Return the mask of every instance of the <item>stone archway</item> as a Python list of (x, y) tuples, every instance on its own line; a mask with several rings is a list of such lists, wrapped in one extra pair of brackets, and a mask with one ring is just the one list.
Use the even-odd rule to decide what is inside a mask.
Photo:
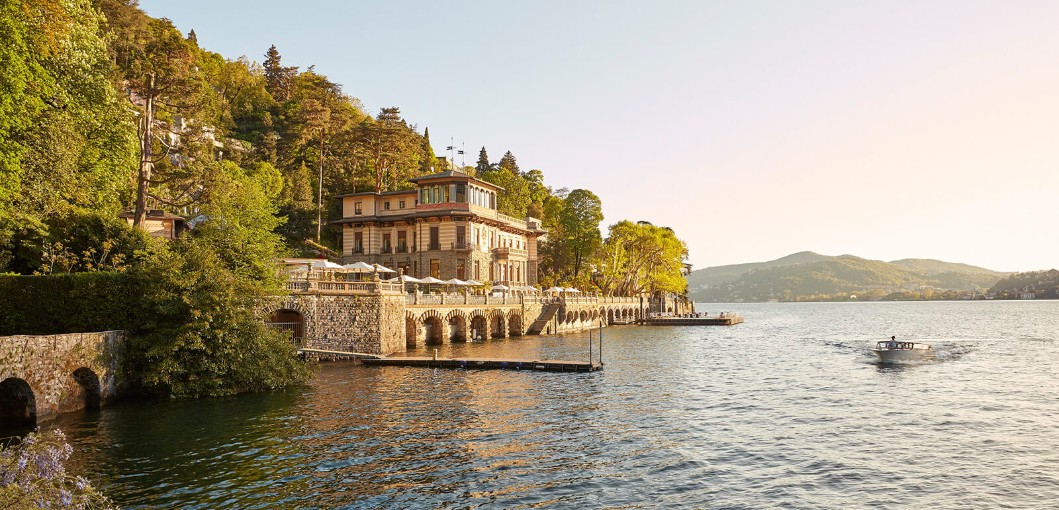
[(74, 371), (72, 375), (73, 379), (77, 382), (82, 391), (84, 400), (84, 408), (91, 411), (98, 410), (101, 404), (102, 396), (100, 381), (98, 375), (92, 370), (86, 367), (81, 367)]
[(514, 337), (523, 336), (523, 319), (521, 314), (517, 313), (512, 313), (508, 319), (508, 332), (509, 336)]
[(489, 320), (490, 324), (490, 337), (496, 339), (501, 339), (507, 337), (507, 324), (503, 312), (498, 310), (492, 314)]
[(434, 345), (443, 343), (445, 322), (436, 316), (428, 316), (423, 318), (422, 322), (423, 326), (423, 332), (424, 340), (427, 345)]
[(33, 390), (25, 380), (15, 377), (10, 377), (0, 382), (0, 428), (24, 428), (36, 426), (37, 417), (36, 400)]
[(470, 334), (469, 339), (475, 341), (481, 341), (487, 339), (489, 336), (488, 321), (484, 315), (480, 313), (471, 316), (470, 321)]
[(582, 310), (579, 314), (579, 319), (581, 323), (586, 323), (589, 319), (589, 313), (586, 311)]
[(286, 337), (296, 346), (302, 346), (304, 341), (305, 331), (305, 317), (300, 311), (289, 308), (278, 308), (271, 313), (267, 321), (268, 325), (283, 332)]
[(448, 314), (447, 319), (449, 330), (449, 342), (466, 342), (468, 338), (467, 335), (467, 318), (459, 310), (454, 310)]
[(613, 309), (608, 309), (607, 313), (607, 317), (608, 323), (613, 323), (615, 320), (615, 310)]

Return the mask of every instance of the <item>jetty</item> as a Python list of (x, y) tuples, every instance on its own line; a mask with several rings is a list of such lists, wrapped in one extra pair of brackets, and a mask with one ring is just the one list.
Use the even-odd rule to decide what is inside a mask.
[(486, 358), (445, 358), (423, 357), (400, 357), (370, 358), (362, 359), (362, 364), (370, 366), (391, 366), (433, 368), (463, 369), (467, 370), (476, 369), (539, 371), (554, 372), (592, 372), (602, 369), (602, 363), (583, 361), (516, 359)]
[(688, 314), (676, 316), (670, 315), (654, 315), (647, 318), (644, 323), (651, 326), (729, 326), (742, 323), (744, 319), (740, 316), (732, 313), (722, 313), (722, 314), (710, 316), (705, 314)]

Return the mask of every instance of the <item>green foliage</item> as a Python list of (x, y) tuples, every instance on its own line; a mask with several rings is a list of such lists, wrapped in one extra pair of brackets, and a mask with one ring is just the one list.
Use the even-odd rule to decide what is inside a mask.
[(31, 432), (19, 440), (7, 445), (0, 446), (0, 507), (11, 510), (50, 508), (99, 509), (118, 508), (85, 478), (69, 474), (65, 465), (73, 451), (62, 432), (57, 429), (49, 433)]
[(683, 262), (687, 256), (687, 246), (668, 228), (622, 221), (610, 226), (608, 237), (593, 259), (600, 274), (600, 286), (604, 292), (614, 295), (635, 295), (646, 292), (664, 292), (680, 294), (685, 292), (687, 284), (683, 274)]
[(205, 240), (191, 238), (175, 243), (136, 270), (132, 275), (145, 286), (138, 298), (140, 307), (126, 356), (126, 373), (133, 388), (143, 393), (183, 397), (215, 396), (274, 389), (306, 380), (308, 372), (306, 365), (296, 357), (294, 347), (279, 333), (265, 325), (252, 311), (262, 295), (263, 287), (225, 266), (223, 257)]
[(529, 183), (520, 175), (499, 168), (486, 171), (478, 175), (478, 178), (501, 187), (504, 190), (497, 194), (497, 211), (518, 218), (524, 218), (530, 204)]
[(134, 324), (134, 296), (139, 295), (139, 288), (134, 278), (127, 273), (107, 272), (61, 274), (44, 276), (24, 276), (0, 275), (0, 295), (5, 296), (0, 302), (0, 335), (33, 334), (50, 334), (128, 329)]
[(995, 295), (997, 299), (1020, 299), (1027, 294), (1032, 294), (1034, 299), (1059, 299), (1059, 270), (1053, 269), (1046, 271), (1037, 271), (1012, 274), (1002, 279), (990, 288), (988, 293)]
[(493, 168), (489, 160), (487, 152), (485, 147), (481, 147), (480, 151), (475, 169), (475, 173), (480, 176), (489, 171)]
[(504, 170), (512, 174), (517, 175), (521, 173), (517, 164), (516, 158), (511, 151), (507, 151), (502, 157), (497, 166), (499, 169)]

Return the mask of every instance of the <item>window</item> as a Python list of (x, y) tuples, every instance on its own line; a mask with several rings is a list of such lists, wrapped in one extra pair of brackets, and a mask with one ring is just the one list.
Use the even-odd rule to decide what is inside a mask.
[(465, 226), (456, 226), (456, 249), (463, 249), (466, 247), (466, 243)]
[(465, 280), (465, 259), (457, 259), (456, 264), (456, 278), (461, 280)]
[(495, 276), (494, 272), (495, 264), (490, 263), (489, 272), (489, 280), (491, 281), (495, 281)]
[(439, 227), (430, 227), (429, 249), (434, 250), (440, 250), (439, 231)]
[(466, 202), (466, 185), (462, 184), (456, 184), (456, 194), (455, 201), (462, 203)]
[(354, 214), (357, 215), (361, 215), (362, 213), (362, 202), (356, 202), (355, 205), (354, 210)]
[(384, 210), (390, 210), (391, 206), (391, 205), (390, 201), (386, 201), (385, 203), (384, 201)]
[(354, 253), (363, 253), (363, 232), (355, 232), (354, 235), (354, 248), (353, 246)]
[(397, 250), (399, 253), (403, 253), (407, 252), (407, 232), (402, 230), (397, 232)]
[(399, 203), (399, 209), (404, 209), (405, 207), (405, 202), (404, 200), (400, 200)]
[(440, 279), (440, 259), (430, 259), (430, 276)]
[(387, 233), (383, 235), (382, 244), (382, 253), (391, 253), (391, 233)]
[(475, 260), (474, 265), (474, 277), (477, 281), (481, 278), (480, 267), (480, 262)]
[(420, 189), (420, 197), (419, 201), (423, 204), (427, 204), (431, 203), (430, 200), (430, 191), (429, 187), (424, 187)]

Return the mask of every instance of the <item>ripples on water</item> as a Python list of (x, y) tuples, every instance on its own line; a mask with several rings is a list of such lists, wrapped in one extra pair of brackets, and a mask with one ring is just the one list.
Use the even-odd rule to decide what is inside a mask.
[[(940, 508), (1059, 507), (1059, 440), (1056, 371), (1059, 366), (1059, 302), (1001, 303), (932, 303), (699, 305), (702, 311), (737, 310), (748, 322), (730, 328), (611, 328), (605, 332), (603, 372), (585, 374), (373, 368), (341, 363), (323, 364), (310, 388), (269, 395), (164, 404), (122, 404), (93, 415), (63, 417), (59, 422), (75, 444), (76, 469), (89, 474), (126, 507), (241, 508), (313, 507), (386, 508), (706, 508), (737, 507), (838, 508), (877, 507)], [(441, 355), (500, 356), (587, 359), (587, 336), (571, 335), (441, 347)], [(916, 366), (883, 367), (873, 363), (871, 346), (890, 335), (933, 343), (940, 360)]]

